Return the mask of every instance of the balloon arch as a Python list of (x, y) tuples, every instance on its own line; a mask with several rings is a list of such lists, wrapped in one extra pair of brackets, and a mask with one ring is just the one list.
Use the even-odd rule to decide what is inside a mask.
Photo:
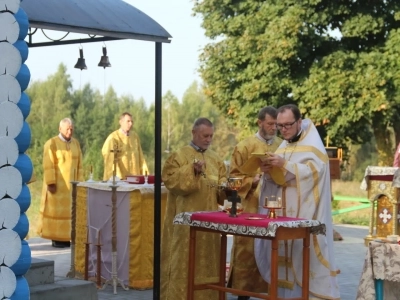
[[(24, 276), (31, 266), (31, 250), (25, 239), (29, 230), (29, 221), (26, 214), (31, 202), (31, 195), (27, 185), (33, 173), (33, 165), (31, 159), (25, 153), (29, 147), (31, 139), (30, 127), (26, 120), (30, 112), (30, 99), (25, 92), (30, 80), (30, 72), (26, 63), (28, 59), (29, 47), (34, 47), (125, 39), (135, 39), (155, 42), (155, 147), (154, 263), (153, 281), (154, 285), (154, 299), (159, 299), (160, 279), (161, 202), (161, 116), (162, 100), (161, 95), (162, 79), (162, 43), (169, 43), (171, 37), (168, 32), (152, 19), (134, 7), (121, 0), (24, 0), (0, 0), (0, 219), (2, 226), (0, 230), (0, 257), (4, 263), (0, 266), (0, 294), (7, 299), (30, 299), (29, 286)], [(33, 43), (34, 32), (38, 29), (45, 29), (88, 34), (90, 38), (75, 40), (64, 40), (55, 42)], [(100, 15), (90, 8), (95, 6), (104, 12)], [(119, 20), (114, 20), (117, 14)]]

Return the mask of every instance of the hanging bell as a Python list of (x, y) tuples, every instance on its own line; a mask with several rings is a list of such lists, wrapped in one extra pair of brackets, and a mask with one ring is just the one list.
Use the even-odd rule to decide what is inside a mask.
[(83, 49), (81, 49), (83, 48), (79, 49), (80, 57), (77, 62), (74, 67), (75, 68), (82, 70), (85, 69), (86, 71), (87, 67), (85, 63), (85, 59), (83, 57)]
[(103, 46), (102, 53), (103, 51), (103, 56), (102, 56), (100, 61), (98, 65), (99, 66), (104, 68), (105, 69), (107, 67), (111, 67), (111, 65), (109, 61), (109, 59), (107, 55), (107, 50), (105, 46)]

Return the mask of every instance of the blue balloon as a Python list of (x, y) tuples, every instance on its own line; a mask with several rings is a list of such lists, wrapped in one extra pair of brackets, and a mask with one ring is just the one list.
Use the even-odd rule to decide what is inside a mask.
[(31, 159), (25, 154), (19, 154), (18, 158), (14, 166), (14, 167), (20, 171), (22, 178), (22, 183), (28, 183), (32, 177), (33, 171), (33, 167)]
[(18, 136), (15, 139), (16, 143), (17, 142), (19, 153), (23, 153), (29, 148), (31, 141), (31, 131), (29, 126), (27, 122), (25, 121), (24, 121), (22, 129)]
[(16, 288), (14, 293), (13, 294), (10, 298), (12, 300), (23, 300), (30, 299), (30, 292), (29, 285), (25, 277), (23, 276), (18, 276), (16, 277), (17, 283)]
[(23, 184), (22, 187), (20, 195), (14, 200), (19, 204), (21, 213), (25, 213), (28, 209), (30, 207), (31, 201), (31, 195), (29, 187), (25, 184)]
[(31, 250), (29, 244), (24, 240), (22, 240), (21, 254), (16, 263), (9, 268), (14, 272), (16, 276), (20, 276), (26, 274), (26, 273), (29, 269), (31, 265)]
[(15, 17), (19, 25), (19, 30), (20, 28), (18, 39), (20, 40), (24, 40), (27, 35), (29, 26), (29, 22), (28, 17), (25, 11), (24, 11), (21, 7), (15, 15)]
[(21, 87), (21, 91), (24, 91), (28, 86), (30, 79), (31, 76), (29, 68), (25, 65), (27, 64), (22, 64), (20, 69), (17, 75), (16, 74), (16, 78)]
[(17, 48), (20, 53), (22, 59), (22, 63), (23, 63), (27, 60), (28, 56), (29, 50), (28, 44), (23, 40), (18, 40), (12, 45)]
[(17, 224), (12, 230), (13, 230), (18, 233), (19, 237), (20, 235), (21, 240), (25, 239), (29, 231), (29, 223), (27, 215), (25, 213), (21, 213), (20, 217)]
[(21, 97), (17, 105), (20, 109), (23, 115), (24, 119), (25, 120), (29, 115), (31, 108), (31, 102), (29, 97), (25, 92), (21, 92)]

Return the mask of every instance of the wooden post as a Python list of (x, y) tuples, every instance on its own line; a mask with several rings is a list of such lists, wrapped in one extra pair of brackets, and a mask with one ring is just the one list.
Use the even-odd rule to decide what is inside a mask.
[(100, 242), (101, 231), (99, 230), (98, 234), (96, 247), (97, 249), (97, 253), (96, 276), (96, 280), (97, 288), (101, 288), (101, 266), (102, 262), (101, 255), (101, 240)]
[(112, 222), (112, 264), (111, 279), (107, 280), (104, 285), (102, 289), (104, 289), (108, 284), (112, 284), (114, 294), (117, 294), (117, 286), (119, 283), (124, 290), (130, 289), (124, 285), (123, 281), (118, 278), (117, 273), (118, 269), (117, 262), (117, 202), (117, 197), (116, 190), (118, 186), (115, 181), (116, 171), (116, 164), (118, 159), (117, 156), (120, 151), (117, 145), (114, 144), (114, 149), (110, 151), (114, 153), (114, 163), (113, 178), (113, 182), (111, 186), (112, 195), (111, 199), (112, 205), (112, 214), (111, 218)]
[(84, 280), (88, 280), (88, 273), (89, 255), (89, 244), (90, 246), (89, 237), (89, 229), (87, 226), (87, 238), (85, 244), (85, 259), (84, 276)]
[(77, 185), (79, 182), (75, 180), (75, 169), (74, 171), (74, 181), (71, 181), (72, 187), (72, 194), (71, 215), (71, 263), (70, 270), (67, 274), (66, 277), (71, 278), (75, 278), (76, 273), (75, 270), (75, 251), (76, 229), (76, 207), (77, 189)]

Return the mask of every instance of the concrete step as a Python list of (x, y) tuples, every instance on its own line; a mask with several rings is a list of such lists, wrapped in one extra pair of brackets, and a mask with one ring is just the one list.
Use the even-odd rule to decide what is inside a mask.
[(30, 300), (75, 300), (79, 299), (92, 300), (98, 300), (97, 290), (96, 286), (94, 282), (76, 279), (72, 279), (64, 277), (60, 277), (56, 276), (53, 284), (45, 284), (33, 286), (30, 287)]
[(30, 287), (45, 284), (49, 284), (54, 283), (54, 261), (42, 259), (34, 258), (32, 257), (31, 263), (31, 267), (25, 275), (25, 277)]

